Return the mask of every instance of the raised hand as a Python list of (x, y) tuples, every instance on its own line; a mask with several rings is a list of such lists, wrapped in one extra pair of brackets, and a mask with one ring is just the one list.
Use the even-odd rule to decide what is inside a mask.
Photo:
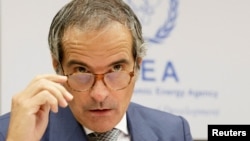
[(7, 141), (39, 141), (44, 133), (46, 129), (48, 122), (49, 111), (58, 112), (58, 106), (65, 107), (67, 106), (69, 101), (73, 100), (73, 96), (64, 88), (62, 84), (67, 82), (67, 77), (53, 74), (48, 75), (42, 75), (38, 76), (32, 80), (28, 86), (21, 92), (12, 97), (11, 115), (9, 128), (8, 130)]

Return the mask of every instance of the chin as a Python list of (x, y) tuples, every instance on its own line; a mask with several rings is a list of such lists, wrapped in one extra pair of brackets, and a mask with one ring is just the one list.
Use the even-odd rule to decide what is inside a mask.
[(86, 127), (96, 132), (105, 132), (110, 130), (114, 128), (116, 125), (113, 120), (113, 122), (105, 121), (101, 121), (103, 122), (93, 123), (91, 124), (90, 122), (89, 128), (87, 125)]

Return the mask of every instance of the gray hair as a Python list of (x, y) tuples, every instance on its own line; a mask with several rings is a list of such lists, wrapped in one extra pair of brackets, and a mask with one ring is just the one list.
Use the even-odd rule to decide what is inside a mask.
[(88, 30), (96, 30), (101, 29), (108, 25), (112, 22), (115, 21), (120, 23), (127, 27), (131, 32), (133, 40), (133, 47), (132, 49), (133, 57), (144, 57), (146, 52), (144, 40), (142, 36), (142, 29), (141, 24), (137, 17), (131, 8), (125, 3), (121, 0), (73, 0), (65, 5), (55, 16), (51, 24), (48, 39), (50, 50), (52, 55), (60, 62), (63, 60), (63, 52), (62, 41), (65, 31), (70, 27), (78, 27), (83, 30), (87, 31)]

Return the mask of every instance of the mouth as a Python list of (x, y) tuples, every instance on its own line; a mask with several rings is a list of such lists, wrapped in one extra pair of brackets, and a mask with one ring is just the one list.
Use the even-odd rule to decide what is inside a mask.
[(96, 116), (106, 116), (112, 113), (110, 112), (113, 110), (109, 109), (93, 109), (88, 111), (90, 112), (90, 113)]

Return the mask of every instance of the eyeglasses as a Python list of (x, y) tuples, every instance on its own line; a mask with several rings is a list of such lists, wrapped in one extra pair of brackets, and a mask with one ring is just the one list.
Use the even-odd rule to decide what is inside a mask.
[(102, 80), (105, 85), (106, 86), (111, 89), (114, 90), (121, 90), (125, 88), (130, 84), (131, 80), (134, 75), (134, 68), (133, 66), (133, 71), (129, 72), (125, 71), (120, 71), (110, 72), (102, 74), (83, 73), (79, 73), (79, 72), (66, 75), (64, 75), (68, 77), (67, 84), (72, 90), (79, 92), (83, 92), (88, 90), (91, 89), (97, 80)]
[(125, 88), (130, 84), (131, 80), (131, 79), (134, 75), (134, 71), (130, 72), (122, 71), (118, 71), (120, 72), (110, 72), (102, 74), (83, 73), (75, 73), (68, 75), (66, 75), (68, 78), (67, 84), (72, 90), (80, 92), (86, 91), (93, 87), (93, 86), (97, 80), (102, 80), (106, 86), (113, 90), (120, 90)]

